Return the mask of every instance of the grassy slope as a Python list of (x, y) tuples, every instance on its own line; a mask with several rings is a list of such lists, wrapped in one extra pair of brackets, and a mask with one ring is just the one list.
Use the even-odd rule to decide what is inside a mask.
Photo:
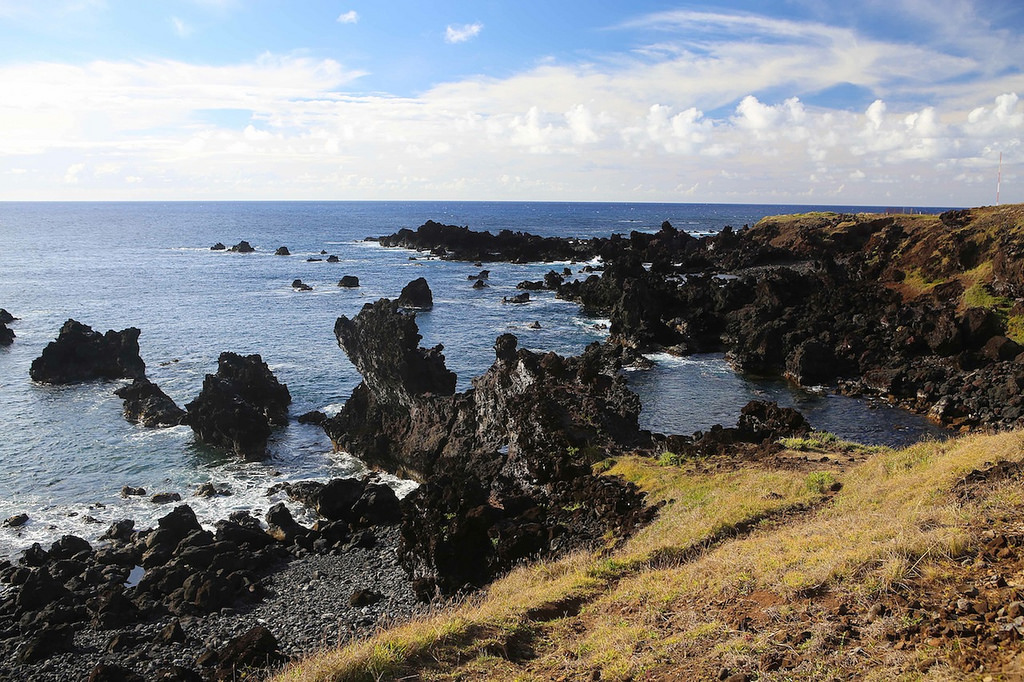
[[(753, 464), (716, 472), (707, 467), (665, 467), (649, 459), (624, 458), (607, 473), (634, 480), (666, 505), (655, 523), (616, 549), (520, 568), (468, 602), (297, 664), (280, 673), (279, 680), (472, 679), (494, 680), (715, 678), (721, 670), (742, 669), (760, 674), (759, 679), (825, 679), (844, 674), (885, 679), (902, 670), (908, 678), (957, 679), (958, 640), (909, 645), (896, 651), (888, 637), (897, 615), (864, 616), (855, 649), (835, 642), (835, 607), (844, 603), (854, 615), (892, 597), (937, 590), (978, 539), (978, 528), (992, 526), (996, 519), (1019, 518), (1024, 502), (1024, 483), (1014, 478), (987, 486), (969, 499), (955, 493), (958, 480), (989, 462), (1024, 460), (1024, 432), (962, 438), (944, 444), (925, 442), (900, 451), (881, 451), (845, 468), (835, 456), (826, 462), (804, 461), (768, 468)], [(834, 479), (843, 485), (833, 496), (826, 489)]]

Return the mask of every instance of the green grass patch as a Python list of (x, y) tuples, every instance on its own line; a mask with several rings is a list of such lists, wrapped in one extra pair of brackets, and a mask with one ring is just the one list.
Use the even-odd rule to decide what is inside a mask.
[(1008, 298), (999, 296), (992, 293), (990, 286), (986, 283), (979, 282), (971, 286), (965, 290), (962, 296), (962, 303), (965, 308), (981, 308), (999, 311), (1006, 311), (1011, 307), (1012, 303)]
[(805, 479), (805, 483), (808, 490), (815, 493), (824, 493), (834, 489), (838, 482), (834, 475), (830, 472), (825, 471), (811, 472)]
[(784, 448), (800, 452), (837, 453), (847, 454), (854, 453), (876, 453), (884, 451), (888, 448), (877, 446), (867, 446), (851, 441), (839, 439), (836, 435), (826, 431), (815, 431), (801, 437), (795, 437), (783, 438), (778, 441)]

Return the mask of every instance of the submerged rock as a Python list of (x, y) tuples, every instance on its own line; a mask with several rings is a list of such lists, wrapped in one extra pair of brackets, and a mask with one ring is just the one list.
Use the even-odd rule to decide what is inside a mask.
[(263, 459), (266, 455), (266, 443), (271, 433), (271, 426), (287, 425), (287, 412), (291, 397), (287, 387), (279, 382), (258, 354), (243, 356), (227, 352), (220, 355), (217, 373), (206, 375), (201, 394), (186, 406), (189, 424), (200, 441), (232, 451), (248, 460)]
[(430, 310), (433, 306), (433, 302), (432, 293), (425, 278), (421, 277), (408, 283), (402, 290), (397, 300), (397, 304), (402, 307), (419, 310)]
[(122, 398), (124, 402), (123, 410), (126, 419), (132, 422), (139, 423), (147, 427), (176, 426), (184, 423), (186, 418), (186, 412), (181, 408), (156, 385), (147, 379), (137, 379), (131, 384), (114, 391), (115, 395)]
[(292, 288), (298, 291), (310, 291), (314, 288), (306, 284), (300, 279), (296, 279), (291, 284)]
[(56, 340), (47, 345), (40, 356), (33, 361), (30, 368), (30, 376), (34, 380), (42, 383), (67, 384), (100, 379), (141, 379), (145, 377), (145, 364), (139, 354), (138, 338), (141, 332), (133, 327), (118, 332), (111, 330), (101, 334), (70, 318), (62, 327)]

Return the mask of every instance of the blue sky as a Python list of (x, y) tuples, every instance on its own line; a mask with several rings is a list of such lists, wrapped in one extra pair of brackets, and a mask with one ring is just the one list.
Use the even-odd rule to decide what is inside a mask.
[(672, 201), (892, 205), (978, 205), (994, 203), (999, 154), (1003, 153), (1001, 201), (1024, 201), (1021, 142), (1024, 131), (1024, 4), (1011, 0), (726, 1), (717, 3), (495, 0), (433, 2), (389, 1), (168, 0), (163, 2), (107, 0), (0, 1), (0, 199), (395, 199)]

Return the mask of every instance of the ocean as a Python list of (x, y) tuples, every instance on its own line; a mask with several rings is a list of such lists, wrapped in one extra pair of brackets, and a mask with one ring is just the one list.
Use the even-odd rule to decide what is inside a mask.
[[(442, 261), (401, 249), (387, 249), (364, 239), (418, 226), (428, 220), (486, 230), (508, 229), (550, 236), (588, 237), (659, 229), (663, 220), (695, 234), (715, 233), (727, 225), (739, 228), (766, 215), (814, 210), (873, 211), (870, 207), (743, 205), (458, 202), (240, 202), (96, 203), (0, 203), (0, 305), (16, 316), (14, 345), (0, 349), (0, 519), (26, 512), (31, 520), (19, 529), (0, 528), (0, 556), (10, 556), (34, 542), (46, 544), (67, 533), (95, 541), (114, 520), (131, 517), (143, 528), (170, 510), (141, 498), (121, 499), (122, 485), (180, 494), (206, 525), (239, 509), (262, 515), (278, 498), (265, 494), (273, 483), (364, 474), (360, 461), (333, 450), (320, 428), (293, 423), (273, 435), (268, 461), (249, 464), (195, 442), (190, 428), (148, 429), (126, 422), (113, 390), (127, 382), (100, 382), (68, 386), (42, 386), (29, 380), (28, 367), (69, 317), (101, 331), (137, 326), (148, 376), (182, 407), (199, 393), (204, 375), (215, 371), (220, 352), (259, 353), (293, 395), (292, 416), (317, 408), (331, 414), (339, 410), (360, 378), (332, 336), (337, 316), (355, 316), (365, 303), (397, 295), (407, 281), (425, 276), (434, 292), (435, 308), (417, 316), (423, 346), (444, 345), (448, 367), (457, 373), (460, 391), (492, 363), (495, 336), (510, 331), (529, 349), (574, 354), (607, 334), (605, 321), (584, 317), (574, 303), (556, 300), (551, 292), (532, 292), (529, 305), (502, 304), (518, 282), (576, 264), (488, 264), (490, 288), (475, 291), (466, 277), (480, 271), (470, 263)], [(769, 399), (800, 408), (815, 427), (864, 442), (897, 445), (941, 432), (919, 416), (849, 398), (797, 389), (782, 381), (753, 380), (733, 373), (719, 354), (680, 358), (657, 354), (654, 370), (628, 372), (630, 383), (643, 399), (642, 425), (658, 432), (688, 434), (718, 423), (734, 425), (741, 407), (752, 398)], [(197, 486), (208, 481), (231, 488), (233, 495), (206, 499), (193, 496)], [(209, 250), (216, 241), (230, 246), (247, 239), (257, 252), (245, 254)], [(338, 288), (342, 275), (358, 276), (359, 289)], [(400, 494), (415, 484), (389, 478)], [(295, 278), (313, 287), (313, 291), (293, 291)], [(292, 256), (273, 255), (279, 246), (287, 246)]]

